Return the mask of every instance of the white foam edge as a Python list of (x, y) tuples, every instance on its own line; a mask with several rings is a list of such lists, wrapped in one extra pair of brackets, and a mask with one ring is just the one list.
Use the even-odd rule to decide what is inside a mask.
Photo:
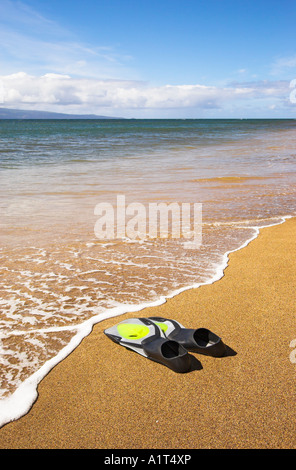
[(18, 419), (27, 414), (38, 397), (38, 385), (42, 380), (54, 367), (68, 356), (81, 342), (84, 338), (90, 334), (95, 324), (109, 318), (122, 315), (129, 312), (137, 312), (151, 306), (157, 306), (166, 302), (166, 298), (161, 296), (156, 302), (144, 303), (136, 305), (123, 304), (120, 306), (112, 308), (89, 319), (77, 326), (50, 328), (46, 331), (50, 332), (66, 330), (68, 331), (73, 330), (77, 332), (66, 346), (60, 350), (58, 354), (44, 363), (42, 367), (21, 383), (14, 393), (8, 397), (0, 400), (0, 428), (10, 422)]
[(216, 272), (210, 279), (204, 282), (190, 285), (176, 290), (166, 296), (161, 296), (157, 301), (135, 305), (123, 304), (117, 307), (112, 308), (91, 318), (77, 326), (57, 328), (49, 329), (53, 331), (68, 330), (77, 330), (77, 333), (64, 348), (60, 350), (58, 354), (44, 363), (42, 367), (25, 380), (17, 389), (13, 394), (6, 398), (0, 400), (0, 428), (9, 422), (17, 420), (29, 412), (38, 397), (38, 385), (47, 374), (59, 363), (63, 360), (80, 344), (83, 339), (91, 333), (94, 325), (106, 319), (132, 312), (137, 312), (149, 307), (159, 306), (168, 300), (185, 291), (205, 285), (212, 284), (222, 278), (229, 261), (229, 254), (240, 250), (246, 246), (259, 235), (261, 229), (281, 224), (294, 216), (287, 215), (277, 218), (281, 221), (268, 225), (247, 227), (242, 228), (254, 230), (254, 235), (237, 248), (224, 253), (222, 263), (217, 267)]

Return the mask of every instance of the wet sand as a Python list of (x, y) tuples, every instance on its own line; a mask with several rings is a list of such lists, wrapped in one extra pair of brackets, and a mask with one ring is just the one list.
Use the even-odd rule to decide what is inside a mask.
[(291, 343), (296, 337), (295, 318), (296, 252), (295, 248), (296, 218), (279, 225), (263, 229), (256, 240), (240, 251), (232, 253), (224, 277), (213, 284), (184, 292), (160, 306), (142, 310), (137, 316), (163, 316), (176, 319), (188, 327), (206, 327), (220, 335), (228, 347), (228, 356), (221, 358), (212, 358), (196, 354), (192, 355), (192, 370), (185, 374), (179, 374), (113, 343), (103, 334), (103, 330), (133, 314), (110, 319), (96, 325), (90, 335), (86, 337), (78, 348), (48, 374), (38, 387), (39, 396), (29, 413), (17, 421), (5, 425), (0, 431), (0, 449), (197, 449), (296, 448), (296, 416), (295, 397), (296, 363), (290, 361)]

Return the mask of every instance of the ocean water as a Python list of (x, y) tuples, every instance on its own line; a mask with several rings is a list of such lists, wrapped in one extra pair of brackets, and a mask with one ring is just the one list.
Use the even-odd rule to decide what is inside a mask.
[[(75, 348), (96, 322), (153, 304), (159, 304), (182, 290), (220, 279), (227, 262), (227, 253), (241, 248), (258, 235), (259, 228), (283, 222), (288, 217), (295, 215), (296, 171), (296, 120), (23, 120), (1, 120), (0, 125), (0, 209), (1, 213), (0, 280), (0, 361), (1, 367), (0, 426), (26, 412), (36, 398), (36, 387), (46, 372)], [(107, 203), (116, 208), (118, 195), (125, 197), (126, 205), (136, 203), (148, 209), (150, 203), (202, 204), (202, 243), (197, 249), (188, 249), (184, 237), (174, 238), (128, 237), (98, 239), (94, 231), (99, 215), (94, 211), (98, 204)]]

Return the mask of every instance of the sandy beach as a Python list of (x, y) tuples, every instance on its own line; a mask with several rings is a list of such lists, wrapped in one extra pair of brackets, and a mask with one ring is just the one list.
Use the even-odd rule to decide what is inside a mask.
[(84, 339), (78, 348), (48, 374), (38, 387), (39, 396), (29, 413), (17, 421), (9, 423), (0, 430), (0, 449), (214, 449), (279, 448), (291, 449), (296, 447), (296, 419), (295, 396), (296, 363), (290, 361), (291, 343), (296, 337), (295, 320), (296, 251), (295, 246), (296, 218), (279, 225), (262, 229), (258, 237), (246, 247), (230, 255), (224, 277), (213, 284), (189, 290), (169, 300), (163, 305), (139, 311), (138, 316), (162, 316), (176, 319), (188, 327), (206, 327), (220, 335), (228, 347), (228, 355), (220, 359), (192, 354), (192, 370), (185, 374), (177, 374), (161, 365), (146, 359), (113, 343), (103, 334), (103, 330), (134, 314), (113, 318), (97, 324), (90, 335)]

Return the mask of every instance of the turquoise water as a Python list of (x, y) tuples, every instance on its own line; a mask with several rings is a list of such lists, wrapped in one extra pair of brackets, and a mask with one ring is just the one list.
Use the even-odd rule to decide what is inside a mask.
[[(136, 306), (148, 302), (155, 302), (184, 288), (213, 280), (225, 262), (225, 253), (237, 249), (257, 234), (257, 228), (281, 222), (285, 216), (295, 215), (296, 149), (296, 120), (27, 120), (2, 120), (0, 124), (0, 156), (1, 264), (0, 335), (2, 388), (0, 393), (4, 401), (49, 360), (58, 356), (69, 344), (82, 324), (99, 314), (102, 321), (110, 311), (117, 308), (119, 313), (126, 311), (125, 304)], [(93, 231), (98, 217), (94, 212), (96, 205), (107, 202), (115, 206), (118, 195), (124, 195), (127, 203), (140, 203), (146, 207), (152, 202), (202, 203), (202, 245), (196, 250), (187, 250), (182, 239), (121, 239), (99, 240)]]

